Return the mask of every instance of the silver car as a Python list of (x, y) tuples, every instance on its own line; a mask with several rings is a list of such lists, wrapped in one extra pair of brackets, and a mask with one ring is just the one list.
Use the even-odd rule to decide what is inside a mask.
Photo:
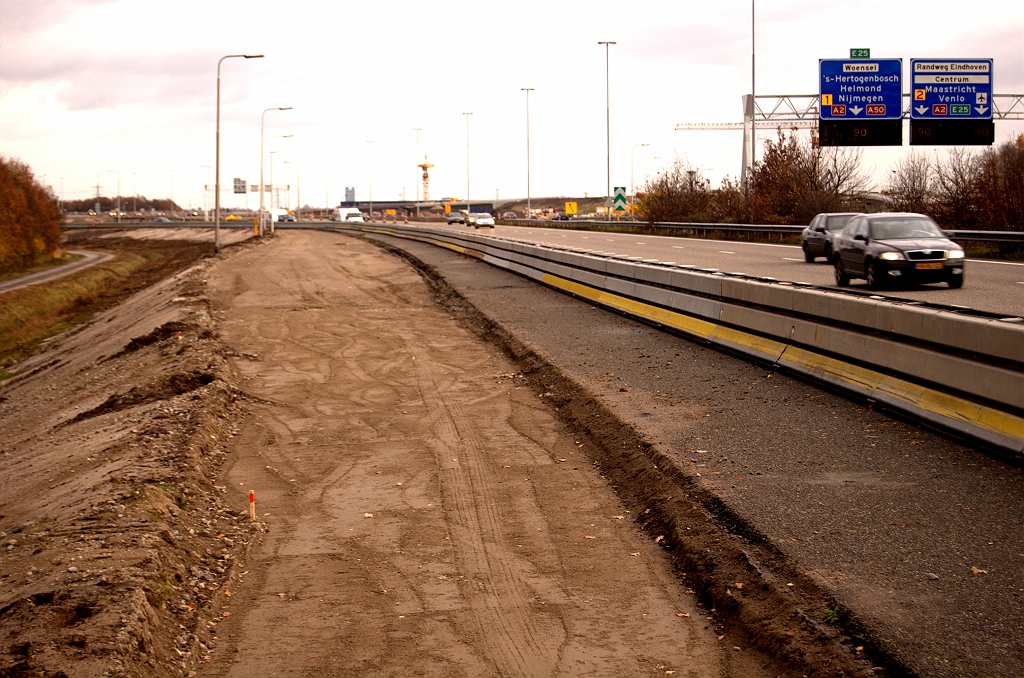
[(828, 263), (832, 263), (834, 254), (833, 239), (857, 213), (822, 213), (814, 217), (809, 226), (803, 229), (801, 245), (806, 263), (813, 263), (818, 256), (823, 256)]
[(487, 227), (494, 228), (495, 224), (493, 217), (490, 213), (471, 213), (466, 216), (465, 224), (468, 226), (473, 226), (474, 228)]

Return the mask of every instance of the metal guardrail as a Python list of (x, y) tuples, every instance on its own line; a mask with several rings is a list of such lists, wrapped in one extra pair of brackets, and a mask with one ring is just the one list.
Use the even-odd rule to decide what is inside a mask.
[[(497, 223), (508, 225), (557, 228), (569, 224), (607, 228), (611, 226), (644, 228), (669, 231), (688, 231), (698, 233), (711, 233), (718, 232), (756, 235), (761, 234), (777, 234), (800, 235), (806, 226), (794, 225), (701, 223), (697, 222), (659, 222), (591, 220), (574, 219), (567, 221), (554, 221), (530, 219), (497, 219)], [(1024, 245), (1024, 231), (966, 230), (947, 230), (952, 240), (989, 243), (1018, 244)]]

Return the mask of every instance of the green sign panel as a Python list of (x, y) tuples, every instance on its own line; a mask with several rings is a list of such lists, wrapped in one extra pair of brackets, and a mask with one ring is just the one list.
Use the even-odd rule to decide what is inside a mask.
[(850, 48), (850, 59), (870, 59), (870, 48)]
[(626, 191), (626, 187), (614, 187), (613, 208), (614, 211), (619, 212), (627, 211)]

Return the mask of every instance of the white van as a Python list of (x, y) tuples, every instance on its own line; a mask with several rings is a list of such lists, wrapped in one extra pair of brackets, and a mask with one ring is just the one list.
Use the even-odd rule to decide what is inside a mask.
[(332, 220), (350, 223), (364, 223), (363, 213), (357, 208), (352, 207), (350, 208), (336, 208), (333, 213)]

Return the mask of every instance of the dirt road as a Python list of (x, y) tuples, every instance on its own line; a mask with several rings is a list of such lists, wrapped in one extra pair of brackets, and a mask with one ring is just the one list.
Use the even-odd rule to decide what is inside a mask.
[(665, 553), (638, 530), (633, 519), (571, 433), (554, 416), (555, 404), (525, 387), (513, 364), (434, 303), (427, 285), (407, 263), (357, 239), (315, 232), (289, 231), (268, 246), (242, 252), (212, 268), (209, 283), (221, 340), (237, 355), (229, 361), (230, 380), (254, 400), (218, 481), (238, 508), (255, 489), (259, 516), (269, 530), (247, 558), (225, 604), (216, 649), (200, 667), (200, 676), (431, 675), (743, 676), (778, 675), (763, 655), (719, 639), (712, 613), (702, 609), (674, 576)]

